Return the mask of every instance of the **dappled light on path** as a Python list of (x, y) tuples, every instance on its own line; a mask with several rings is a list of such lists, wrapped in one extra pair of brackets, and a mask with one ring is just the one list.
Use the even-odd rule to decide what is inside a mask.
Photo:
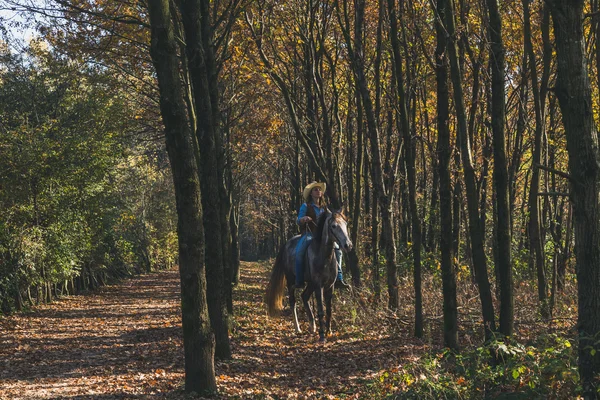
[[(190, 398), (182, 392), (183, 364), (179, 301), (179, 277), (177, 271), (167, 271), (139, 277), (81, 296), (69, 296), (52, 304), (37, 307), (35, 311), (0, 319), (0, 399), (43, 399)], [(232, 329), (233, 359), (216, 363), (217, 379), (221, 398), (370, 398), (368, 385), (382, 370), (401, 364), (404, 356), (423, 347), (406, 332), (391, 336), (380, 330), (368, 330), (351, 325), (348, 304), (352, 304), (352, 295), (344, 293), (334, 300), (334, 332), (325, 344), (318, 344), (318, 334), (294, 333), (288, 308), (280, 319), (268, 318), (262, 301), (269, 272), (268, 263), (242, 263), (242, 279), (235, 291), (235, 314)], [(308, 324), (303, 322), (302, 327), (306, 331)]]
[[(70, 296), (48, 305), (37, 307), (33, 312), (1, 320), (0, 353), (0, 398), (40, 399), (61, 397), (102, 398), (107, 395), (123, 396), (131, 398), (137, 395), (150, 395), (174, 389), (182, 374), (180, 366), (183, 357), (180, 336), (180, 316), (178, 295), (178, 275), (174, 270), (135, 278), (113, 286), (108, 286), (95, 293), (81, 296)], [(170, 376), (166, 380), (167, 370)]]
[(392, 338), (384, 333), (383, 320), (379, 331), (364, 331), (361, 327), (351, 326), (350, 314), (345, 306), (342, 311), (340, 295), (347, 302), (351, 297), (350, 293), (336, 294), (339, 298), (334, 299), (333, 334), (324, 345), (318, 342), (318, 334), (306, 333), (309, 324), (305, 321), (303, 307), (299, 305), (303, 334), (295, 334), (289, 309), (285, 309), (282, 318), (269, 318), (262, 303), (270, 266), (253, 263), (244, 263), (242, 272), (243, 278), (238, 291), (239, 300), (236, 304), (236, 326), (234, 332), (234, 360), (220, 365), (225, 372), (220, 376), (224, 393), (242, 398), (372, 398), (367, 386), (383, 369), (398, 365), (408, 352), (421, 345), (408, 336), (404, 339)]

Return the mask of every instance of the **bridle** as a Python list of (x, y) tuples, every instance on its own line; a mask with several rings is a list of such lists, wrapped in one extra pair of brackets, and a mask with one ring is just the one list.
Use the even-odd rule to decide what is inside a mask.
[[(332, 231), (331, 226), (332, 222), (330, 220), (327, 225), (328, 231), (328, 233), (332, 235), (334, 238), (336, 243), (340, 246), (342, 245), (340, 240), (333, 230)], [(330, 219), (333, 219), (334, 213), (332, 213)], [(344, 222), (346, 222), (345, 219)], [(343, 217), (342, 218), (343, 220)]]

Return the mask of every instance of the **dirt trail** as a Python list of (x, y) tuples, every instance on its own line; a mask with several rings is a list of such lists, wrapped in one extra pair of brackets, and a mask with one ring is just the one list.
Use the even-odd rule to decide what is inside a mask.
[[(38, 307), (32, 312), (0, 319), (0, 399), (108, 399), (189, 398), (182, 393), (183, 369), (183, 356), (180, 326), (178, 272), (168, 271), (135, 278), (85, 296), (71, 296), (49, 305)], [(306, 333), (298, 335), (294, 333), (289, 314), (280, 319), (268, 319), (265, 314), (262, 299), (268, 275), (268, 266), (256, 263), (242, 263), (242, 280), (235, 293), (235, 315), (232, 332), (233, 359), (215, 364), (221, 398), (263, 399), (312, 398), (372, 398), (373, 394), (366, 384), (382, 370), (392, 368), (422, 345), (402, 333), (394, 339), (380, 331), (352, 326), (352, 298), (347, 294), (339, 296), (334, 323), (334, 335), (323, 345), (318, 343), (316, 335)]]

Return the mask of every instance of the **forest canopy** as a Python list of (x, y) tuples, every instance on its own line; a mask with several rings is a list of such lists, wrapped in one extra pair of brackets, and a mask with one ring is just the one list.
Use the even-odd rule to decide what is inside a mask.
[[(64, 0), (31, 1), (4, 0), (0, 65), (0, 205), (0, 303), (3, 314), (136, 273), (180, 267), (187, 390), (215, 392), (214, 359), (231, 359), (234, 288), (239, 278), (239, 262), (271, 259), (298, 230), (297, 217), (303, 187), (312, 181), (326, 182), (329, 208), (345, 209), (353, 249), (344, 256), (344, 272), (354, 287), (365, 291), (370, 302), (395, 314), (406, 307), (402, 291), (411, 290), (411, 328), (418, 339), (437, 328), (445, 347), (458, 352), (464, 345), (457, 289), (468, 287), (479, 300), (477, 339), (489, 345), (519, 340), (519, 302), (526, 298), (535, 302), (535, 318), (553, 329), (576, 330), (579, 387), (572, 389), (587, 398), (596, 397), (600, 360), (597, 339), (600, 329), (600, 221), (598, 125), (600, 101), (600, 4), (595, 0), (506, 0), (364, 1), (318, 0), (150, 0), (146, 1)], [(433, 310), (423, 284), (432, 278), (441, 300), (442, 323), (432, 329)], [(14, 31), (34, 25), (36, 38), (17, 46)], [(578, 297), (577, 309), (570, 309), (569, 297)], [(497, 354), (490, 364), (501, 364)]]

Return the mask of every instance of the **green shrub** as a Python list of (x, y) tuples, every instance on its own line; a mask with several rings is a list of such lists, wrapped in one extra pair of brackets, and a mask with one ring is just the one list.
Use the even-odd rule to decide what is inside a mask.
[(377, 381), (371, 383), (374, 397), (396, 399), (472, 399), (495, 398), (528, 399), (558, 399), (574, 397), (579, 379), (576, 364), (576, 352), (570, 340), (553, 334), (540, 336), (533, 344), (524, 345), (511, 341), (495, 341), (485, 346), (455, 354), (448, 350), (428, 354), (399, 368), (382, 373)]

